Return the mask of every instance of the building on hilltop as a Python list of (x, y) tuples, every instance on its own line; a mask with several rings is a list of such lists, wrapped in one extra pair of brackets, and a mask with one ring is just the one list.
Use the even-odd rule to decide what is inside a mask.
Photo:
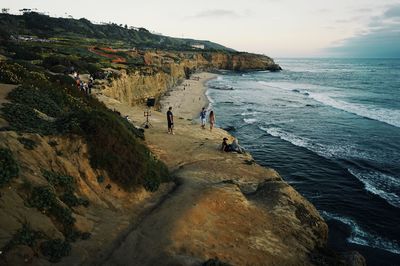
[(204, 50), (205, 49), (205, 45), (203, 44), (192, 44), (191, 47), (196, 49), (200, 49)]

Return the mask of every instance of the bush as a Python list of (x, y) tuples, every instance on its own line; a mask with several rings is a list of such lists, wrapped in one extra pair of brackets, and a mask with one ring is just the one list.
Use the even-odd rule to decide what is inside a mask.
[(73, 191), (68, 190), (62, 195), (60, 199), (66, 204), (70, 207), (74, 207), (82, 205), (88, 208), (89, 202), (87, 199), (79, 198), (75, 195)]
[(51, 209), (54, 205), (57, 205), (57, 198), (55, 194), (50, 187), (44, 186), (40, 186), (42, 187), (34, 187), (29, 200), (29, 204), (33, 207), (35, 207), (42, 211), (46, 211)]
[(55, 263), (60, 261), (62, 257), (68, 256), (70, 254), (71, 250), (71, 245), (67, 242), (60, 239), (55, 239), (53, 240), (49, 240), (42, 243), (40, 247), (41, 251), (44, 256), (49, 257), (49, 261)]
[(71, 228), (75, 221), (76, 220), (72, 217), (72, 213), (70, 209), (62, 206), (58, 201), (57, 197), (54, 191), (49, 187), (44, 186), (40, 187), (35, 187), (32, 192), (29, 202), (30, 206), (38, 208), (41, 211), (47, 212), (55, 218), (64, 228), (64, 232)]
[(13, 103), (17, 103), (25, 105), (37, 110), (47, 115), (52, 117), (56, 117), (60, 116), (61, 112), (61, 107), (54, 100), (50, 92), (42, 90), (38, 88), (24, 86), (20, 86), (9, 93), (7, 98), (11, 100)]
[(37, 143), (34, 141), (30, 139), (22, 137), (19, 137), (18, 140), (21, 144), (23, 144), (25, 149), (32, 150), (36, 147), (37, 147)]
[(66, 73), (68, 70), (68, 68), (62, 65), (54, 65), (56, 66), (52, 66), (50, 69), (50, 71), (54, 72), (55, 73)]
[(36, 133), (48, 135), (57, 133), (56, 127), (58, 126), (55, 123), (44, 120), (39, 117), (37, 112), (34, 111), (31, 107), (21, 104), (15, 104), (5, 103), (2, 109), (4, 118), (9, 122), (11, 129), (19, 132)]
[(5, 250), (9, 250), (18, 245), (25, 245), (31, 247), (33, 247), (36, 243), (38, 239), (42, 239), (46, 237), (45, 236), (42, 232), (33, 230), (29, 224), (27, 223), (23, 223), (22, 227), (14, 234), (12, 239), (9, 241), (5, 247)]
[(19, 173), (19, 169), (18, 165), (16, 161), (13, 157), (12, 153), (9, 149), (3, 148), (1, 148), (0, 151), (0, 187), (4, 186), (6, 184), (13, 178), (17, 177)]
[(50, 184), (56, 187), (60, 187), (66, 190), (74, 190), (74, 184), (75, 186), (74, 178), (68, 175), (65, 175), (58, 173), (46, 170), (42, 170), (42, 174)]
[(17, 64), (9, 64), (5, 62), (0, 62), (0, 83), (18, 84), (22, 82), (22, 81), (26, 76), (25, 70), (21, 65)]
[(149, 180), (154, 177), (154, 181), (145, 183), (152, 184), (145, 187), (150, 188), (157, 187), (156, 183), (158, 183), (169, 176), (167, 169), (162, 162), (153, 159), (149, 151), (143, 144), (138, 141), (131, 128), (127, 128), (122, 120), (114, 118), (116, 115), (108, 111), (93, 111), (89, 112), (81, 113), (80, 122), (80, 128), (86, 138), (89, 148), (90, 161), (92, 166), (98, 169), (106, 170), (110, 175), (111, 179), (128, 189), (132, 188), (143, 183), (144, 179)]

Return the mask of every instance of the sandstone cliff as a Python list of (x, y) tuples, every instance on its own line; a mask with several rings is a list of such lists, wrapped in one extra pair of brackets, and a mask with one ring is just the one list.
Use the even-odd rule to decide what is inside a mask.
[(107, 96), (132, 105), (143, 101), (151, 97), (159, 97), (169, 89), (176, 85), (191, 73), (198, 71), (232, 70), (237, 71), (265, 70), (278, 71), (281, 69), (272, 59), (266, 56), (244, 53), (229, 53), (217, 52), (213, 53), (209, 52), (205, 53), (185, 52), (176, 53), (159, 51), (157, 52), (144, 52), (140, 54), (144, 59), (145, 66), (133, 72), (128, 73), (124, 70), (119, 73), (119, 77), (104, 85), (103, 84), (102, 93)]

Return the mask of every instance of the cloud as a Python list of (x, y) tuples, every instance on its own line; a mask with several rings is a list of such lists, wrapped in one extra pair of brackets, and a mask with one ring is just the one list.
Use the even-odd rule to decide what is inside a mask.
[(400, 5), (398, 5), (389, 7), (381, 16), (376, 16), (371, 18), (367, 26), (367, 29), (356, 35), (350, 38), (345, 39), (324, 50), (329, 56), (357, 57), (371, 57), (375, 58), (379, 57), (390, 58), (400, 58)]
[(193, 16), (190, 17), (194, 18), (198, 18), (200, 19), (205, 18), (237, 18), (242, 16), (234, 11), (225, 9), (212, 9), (210, 10), (204, 10), (199, 12)]
[(400, 5), (396, 5), (398, 6), (394, 6), (390, 8), (384, 13), (384, 17), (389, 18), (399, 18), (400, 20)]

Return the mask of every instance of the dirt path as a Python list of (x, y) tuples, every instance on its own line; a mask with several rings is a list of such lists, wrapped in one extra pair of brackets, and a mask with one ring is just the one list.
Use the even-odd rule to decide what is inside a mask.
[[(322, 246), (326, 239), (327, 229), (325, 224), (314, 207), (283, 181), (275, 171), (251, 163), (251, 155), (219, 152), (218, 148), (224, 136), (231, 137), (222, 129), (215, 129), (212, 133), (208, 130), (202, 130), (186, 118), (175, 117), (175, 135), (167, 134), (165, 114), (153, 111), (151, 118), (152, 127), (145, 132), (146, 142), (154, 154), (164, 161), (176, 177), (179, 185), (169, 196), (128, 233), (121, 243), (102, 264), (107, 265), (198, 265), (211, 258), (218, 258), (233, 265), (305, 265), (310, 264), (308, 253), (317, 246)], [(142, 108), (130, 106), (100, 95), (99, 99), (106, 103), (109, 108), (118, 110), (123, 115), (127, 115), (138, 125), (144, 121)]]

